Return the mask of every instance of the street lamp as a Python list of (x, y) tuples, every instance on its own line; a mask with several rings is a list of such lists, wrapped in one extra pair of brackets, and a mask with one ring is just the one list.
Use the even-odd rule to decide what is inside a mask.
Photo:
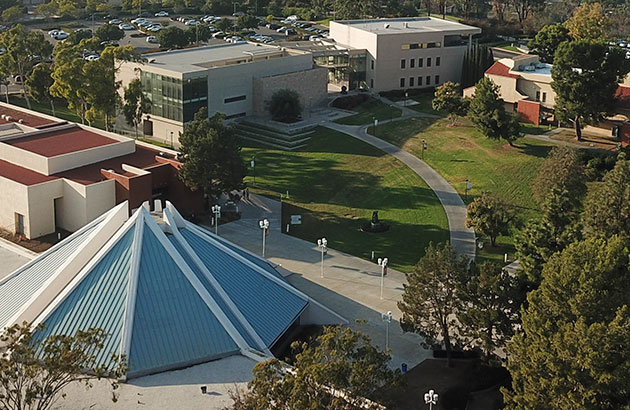
[(433, 410), (433, 405), (436, 405), (438, 400), (438, 394), (433, 391), (435, 390), (431, 389), (426, 393), (424, 395), (425, 404), (429, 404), (429, 410)]
[(261, 228), (262, 232), (262, 257), (266, 256), (265, 255), (265, 244), (266, 236), (268, 233), (269, 225), (269, 221), (266, 219), (259, 221), (259, 227)]
[(389, 311), (387, 313), (383, 313), (382, 316), (382, 320), (387, 323), (386, 324), (386, 351), (389, 350), (389, 324), (391, 323), (392, 317), (392, 313), (393, 312)]
[(422, 160), (424, 160), (424, 153), (427, 148), (427, 144), (425, 139), (422, 139)]
[(255, 176), (256, 178), (255, 171), (255, 155), (253, 155), (250, 163), (253, 173), (253, 184), (255, 187)]
[(317, 240), (317, 244), (321, 251), (321, 262), (320, 277), (324, 279), (324, 255), (326, 254), (327, 250), (327, 240), (326, 238), (322, 238)]
[(468, 178), (464, 181), (466, 182), (465, 193), (465, 201), (467, 201), (467, 194), (468, 192), (471, 188), (471, 183)]
[(213, 214), (215, 215), (214, 219), (215, 225), (215, 235), (219, 236), (218, 235), (218, 227), (219, 219), (221, 215), (221, 209), (220, 205), (213, 205), (211, 209)]
[(384, 277), (387, 264), (388, 264), (388, 258), (378, 258), (378, 264), (381, 268), (381, 281), (380, 288), (381, 286), (380, 293), (380, 298), (382, 301), (383, 297)]

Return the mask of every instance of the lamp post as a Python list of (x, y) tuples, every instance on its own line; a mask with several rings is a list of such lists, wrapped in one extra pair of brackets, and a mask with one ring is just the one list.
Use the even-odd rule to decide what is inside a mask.
[(435, 390), (431, 389), (426, 393), (424, 395), (425, 404), (429, 404), (429, 410), (433, 410), (433, 405), (436, 405), (438, 400), (438, 394), (433, 391)]
[(321, 260), (320, 277), (324, 279), (324, 255), (326, 254), (327, 250), (327, 240), (326, 238), (322, 238), (317, 240), (317, 244), (321, 251)]
[(250, 163), (253, 173), (253, 184), (255, 187), (255, 176), (256, 178), (255, 171), (255, 156), (256, 155), (252, 156), (252, 159)]
[(464, 181), (466, 182), (465, 191), (465, 201), (467, 201), (467, 194), (468, 192), (471, 188), (471, 184), (468, 178)]
[(170, 141), (171, 149), (174, 149), (173, 140), (173, 131), (170, 131)]
[(266, 219), (259, 221), (259, 227), (261, 228), (262, 232), (262, 257), (266, 256), (265, 255), (265, 241), (269, 226), (269, 221)]
[(382, 301), (383, 297), (383, 293), (384, 281), (385, 270), (388, 263), (388, 258), (378, 258), (378, 264), (381, 268), (381, 273), (380, 294), (380, 298)]
[(392, 317), (392, 313), (393, 312), (389, 311), (387, 313), (383, 313), (382, 316), (382, 320), (387, 323), (386, 324), (386, 351), (389, 350), (389, 324), (391, 323)]
[(211, 209), (213, 214), (215, 215), (215, 235), (219, 236), (218, 235), (218, 227), (219, 219), (221, 215), (221, 207), (218, 205), (213, 205)]
[(424, 160), (424, 153), (427, 148), (427, 144), (425, 139), (422, 139), (422, 160)]

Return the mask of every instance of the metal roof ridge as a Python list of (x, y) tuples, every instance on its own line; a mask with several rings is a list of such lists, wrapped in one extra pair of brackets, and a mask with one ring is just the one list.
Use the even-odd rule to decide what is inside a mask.
[(184, 276), (189, 282), (208, 308), (214, 315), (227, 333), (241, 350), (250, 348), (242, 336), (227, 317), (218, 304), (201, 283), (183, 257), (166, 237), (166, 236), (149, 213), (144, 207), (140, 207), (137, 212), (146, 213), (148, 217), (144, 218), (145, 224), (152, 232), (168, 254), (179, 268)]
[(250, 335), (258, 344), (258, 348), (268, 355), (272, 355), (264, 342), (232, 300), (210, 271), (201, 260), (179, 231), (170, 209), (166, 208), (163, 211), (167, 225), (176, 239), (182, 246), (209, 281), (218, 294)]

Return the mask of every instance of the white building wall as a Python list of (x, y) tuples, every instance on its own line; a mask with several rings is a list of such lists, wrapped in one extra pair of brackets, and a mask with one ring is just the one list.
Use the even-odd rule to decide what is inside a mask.
[(3, 206), (0, 206), (0, 227), (10, 232), (16, 232), (15, 219), (15, 212), (25, 216), (25, 226), (28, 213), (28, 191), (26, 186), (6, 178), (0, 177), (0, 202)]
[(62, 180), (51, 181), (27, 187), (28, 203), (28, 211), (27, 220), (25, 224), (25, 234), (30, 238), (36, 238), (51, 233), (55, 231), (55, 211), (54, 202), (55, 198), (60, 198), (63, 194)]

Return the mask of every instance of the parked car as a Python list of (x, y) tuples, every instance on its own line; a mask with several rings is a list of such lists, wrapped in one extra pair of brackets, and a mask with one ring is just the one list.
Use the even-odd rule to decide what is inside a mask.
[(48, 31), (48, 34), (52, 36), (59, 32), (61, 30), (55, 29)]
[(308, 40), (311, 41), (315, 41), (321, 39), (322, 37), (318, 35), (313, 35), (309, 36)]
[(134, 30), (135, 28), (135, 27), (129, 24), (125, 23), (119, 25), (119, 28), (122, 30), (128, 31), (129, 30)]
[(52, 37), (56, 40), (63, 40), (67, 38), (69, 34), (63, 31), (59, 31), (52, 35)]
[(231, 15), (235, 17), (240, 17), (245, 15), (245, 13), (240, 11), (236, 12)]
[(284, 33), (284, 32), (289, 29), (288, 28), (284, 26), (281, 27), (277, 29), (276, 28), (276, 32), (280, 33)]
[(119, 19), (111, 19), (113, 20), (109, 20), (108, 24), (117, 25), (119, 25), (123, 23), (123, 21)]
[(140, 18), (137, 18), (130, 21), (132, 22), (130, 23), (139, 25), (137, 24), (143, 23), (147, 21), (146, 18), (138, 17)]
[(88, 61), (94, 61), (99, 60), (100, 57), (97, 55), (95, 54), (91, 54), (84, 57), (84, 59)]
[(294, 35), (298, 33), (293, 29), (290, 28), (288, 29), (283, 33), (288, 36), (290, 35)]
[(213, 34), (212, 35), (213, 38), (218, 39), (224, 38), (227, 35), (221, 31), (218, 31)]
[(188, 26), (196, 26), (200, 24), (197, 20), (189, 20), (185, 22), (185, 25)]
[(272, 30), (276, 30), (281, 27), (280, 26), (276, 24), (270, 23), (266, 25), (267, 28)]
[(13, 75), (13, 79), (15, 83), (21, 83), (26, 80), (25, 79), (24, 77), (19, 75), (15, 75), (14, 77)]
[(158, 43), (158, 40), (156, 36), (149, 36), (146, 38), (146, 42), (151, 43)]
[(165, 11), (160, 11), (156, 13), (155, 12), (155, 17), (168, 17), (169, 15), (169, 13)]

